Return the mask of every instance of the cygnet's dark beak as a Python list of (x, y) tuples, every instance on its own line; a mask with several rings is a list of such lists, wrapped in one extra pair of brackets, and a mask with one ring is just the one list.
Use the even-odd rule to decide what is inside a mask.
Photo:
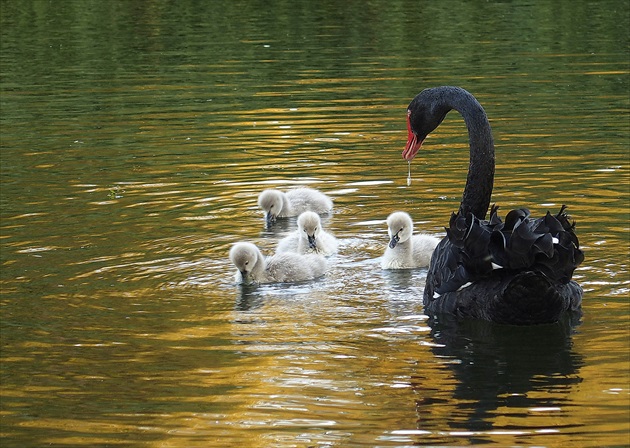
[(273, 213), (269, 212), (266, 215), (266, 222), (267, 226), (270, 226), (274, 224), (276, 220), (276, 216)]
[(389, 243), (389, 247), (393, 249), (397, 244), (398, 243), (400, 238), (396, 233), (391, 239)]
[(315, 235), (307, 235), (308, 237), (309, 247), (312, 249), (317, 249), (315, 237)]

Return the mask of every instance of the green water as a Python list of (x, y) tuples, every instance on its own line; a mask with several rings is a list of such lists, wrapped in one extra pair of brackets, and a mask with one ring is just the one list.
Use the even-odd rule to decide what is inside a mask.
[[(630, 443), (628, 306), (629, 104), (629, 5), (619, 1), (587, 2), (363, 2), (39, 1), (5, 0), (0, 3), (1, 88), (0, 109), (1, 374), (0, 429), (2, 446), (221, 446), (381, 446), (497, 444), (534, 446), (620, 446)], [(493, 198), (504, 210), (523, 205), (539, 215), (567, 203), (587, 258), (574, 275), (584, 288), (584, 315), (579, 324), (520, 329), (476, 323), (432, 325), (423, 313), (421, 299), (426, 271), (385, 272), (378, 262), (387, 244), (386, 216), (397, 209), (410, 212), (419, 230), (440, 235), (461, 198), (467, 164), (467, 137), (462, 118), (453, 112), (428, 140), (412, 165), (412, 185), (407, 186), (407, 165), (400, 156), (406, 139), (405, 109), (412, 97), (425, 87), (458, 84), (477, 96), (489, 116), (495, 136), (497, 168)], [(323, 223), (342, 243), (325, 277), (312, 283), (241, 288), (233, 282), (234, 268), (226, 257), (233, 242), (253, 241), (267, 254), (296, 225), (293, 220), (266, 230), (256, 200), (262, 188), (300, 185), (322, 189), (335, 200), (335, 213)]]

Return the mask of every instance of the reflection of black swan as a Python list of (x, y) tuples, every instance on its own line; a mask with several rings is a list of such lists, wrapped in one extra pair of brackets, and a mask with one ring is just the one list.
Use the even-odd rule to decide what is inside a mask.
[(556, 216), (550, 214), (538, 219), (530, 218), (528, 209), (511, 210), (503, 223), (497, 213), (498, 207), (492, 207), (489, 220), (485, 220), (492, 192), (494, 173), (494, 148), (492, 134), (484, 109), (470, 93), (458, 87), (439, 87), (424, 90), (413, 99), (408, 108), (408, 141), (402, 156), (410, 162), (415, 156), (427, 135), (438, 127), (448, 112), (453, 109), (460, 111), (468, 128), (470, 145), (470, 164), (460, 209), (451, 217), (447, 235), (436, 248), (429, 268), (424, 294), (425, 313), (446, 313), (483, 319), (497, 322), (521, 325), (554, 322), (567, 310), (577, 310), (581, 307), (582, 288), (571, 278), (575, 268), (582, 262), (584, 257), (564, 206)]
[[(540, 420), (520, 419), (528, 409), (554, 407), (564, 408), (573, 404), (575, 385), (581, 382), (580, 370), (584, 364), (583, 358), (573, 347), (571, 336), (580, 314), (570, 312), (563, 314), (558, 323), (539, 326), (512, 326), (445, 315), (430, 319), (432, 348), (435, 360), (444, 370), (452, 372), (452, 382), (445, 378), (436, 383), (434, 369), (419, 368), (411, 381), (417, 396), (418, 429), (431, 431), (434, 435), (433, 444), (458, 444), (443, 430), (480, 432), (469, 443), (497, 441), (491, 435), (482, 433), (491, 430), (539, 430)], [(554, 420), (554, 428), (561, 429), (563, 421)], [(512, 425), (519, 421), (522, 426), (516, 428)]]

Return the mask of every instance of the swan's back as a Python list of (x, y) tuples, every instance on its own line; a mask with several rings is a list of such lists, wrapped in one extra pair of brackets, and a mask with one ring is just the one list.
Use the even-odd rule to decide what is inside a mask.
[(446, 312), (463, 316), (476, 317), (503, 323), (523, 324), (555, 322), (563, 311), (580, 309), (582, 290), (571, 278), (574, 270), (585, 259), (574, 231), (574, 224), (570, 223), (563, 207), (555, 217), (548, 212), (543, 218), (531, 219), (527, 209), (512, 210), (508, 213), (504, 222), (498, 217), (497, 208), (493, 206), (490, 221), (482, 221), (470, 214), (465, 218), (462, 213), (452, 214), (446, 237), (439, 243), (433, 255), (424, 293), (425, 311), (430, 312)]
[(269, 282), (296, 282), (314, 279), (325, 274), (327, 266), (327, 262), (323, 256), (316, 254), (299, 254), (292, 252), (275, 253), (267, 262), (267, 274)]
[(321, 192), (311, 188), (304, 187), (290, 190), (286, 194), (292, 209), (292, 216), (296, 216), (306, 211), (311, 211), (321, 215), (327, 214), (331, 212), (333, 208), (333, 202), (328, 196)]

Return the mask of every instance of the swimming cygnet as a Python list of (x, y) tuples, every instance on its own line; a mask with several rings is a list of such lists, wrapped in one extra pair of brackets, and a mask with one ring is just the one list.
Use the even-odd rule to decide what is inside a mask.
[(323, 275), (327, 267), (326, 259), (318, 254), (309, 254), (303, 255), (293, 252), (280, 253), (266, 259), (255, 244), (245, 242), (233, 244), (229, 254), (230, 259), (237, 268), (236, 282), (251, 283), (294, 282), (314, 279)]
[(268, 224), (272, 224), (278, 218), (290, 217), (297, 216), (305, 211), (312, 211), (319, 214), (326, 214), (331, 212), (333, 207), (332, 200), (326, 195), (317, 190), (309, 188), (304, 187), (290, 190), (285, 193), (275, 189), (269, 189), (265, 190), (259, 195), (258, 202), (259, 206), (263, 209)]
[(302, 254), (313, 252), (328, 256), (337, 252), (338, 242), (334, 236), (323, 229), (320, 217), (316, 212), (307, 211), (299, 215), (297, 221), (298, 229), (294, 232), (280, 241), (277, 248), (277, 252), (296, 252)]
[(435, 248), (439, 242), (439, 239), (433, 236), (425, 234), (419, 234), (413, 235), (413, 222), (409, 214), (405, 212), (394, 212), (387, 217), (388, 232), (390, 239), (389, 244), (385, 251), (381, 264), (383, 269), (408, 269), (428, 266)]

